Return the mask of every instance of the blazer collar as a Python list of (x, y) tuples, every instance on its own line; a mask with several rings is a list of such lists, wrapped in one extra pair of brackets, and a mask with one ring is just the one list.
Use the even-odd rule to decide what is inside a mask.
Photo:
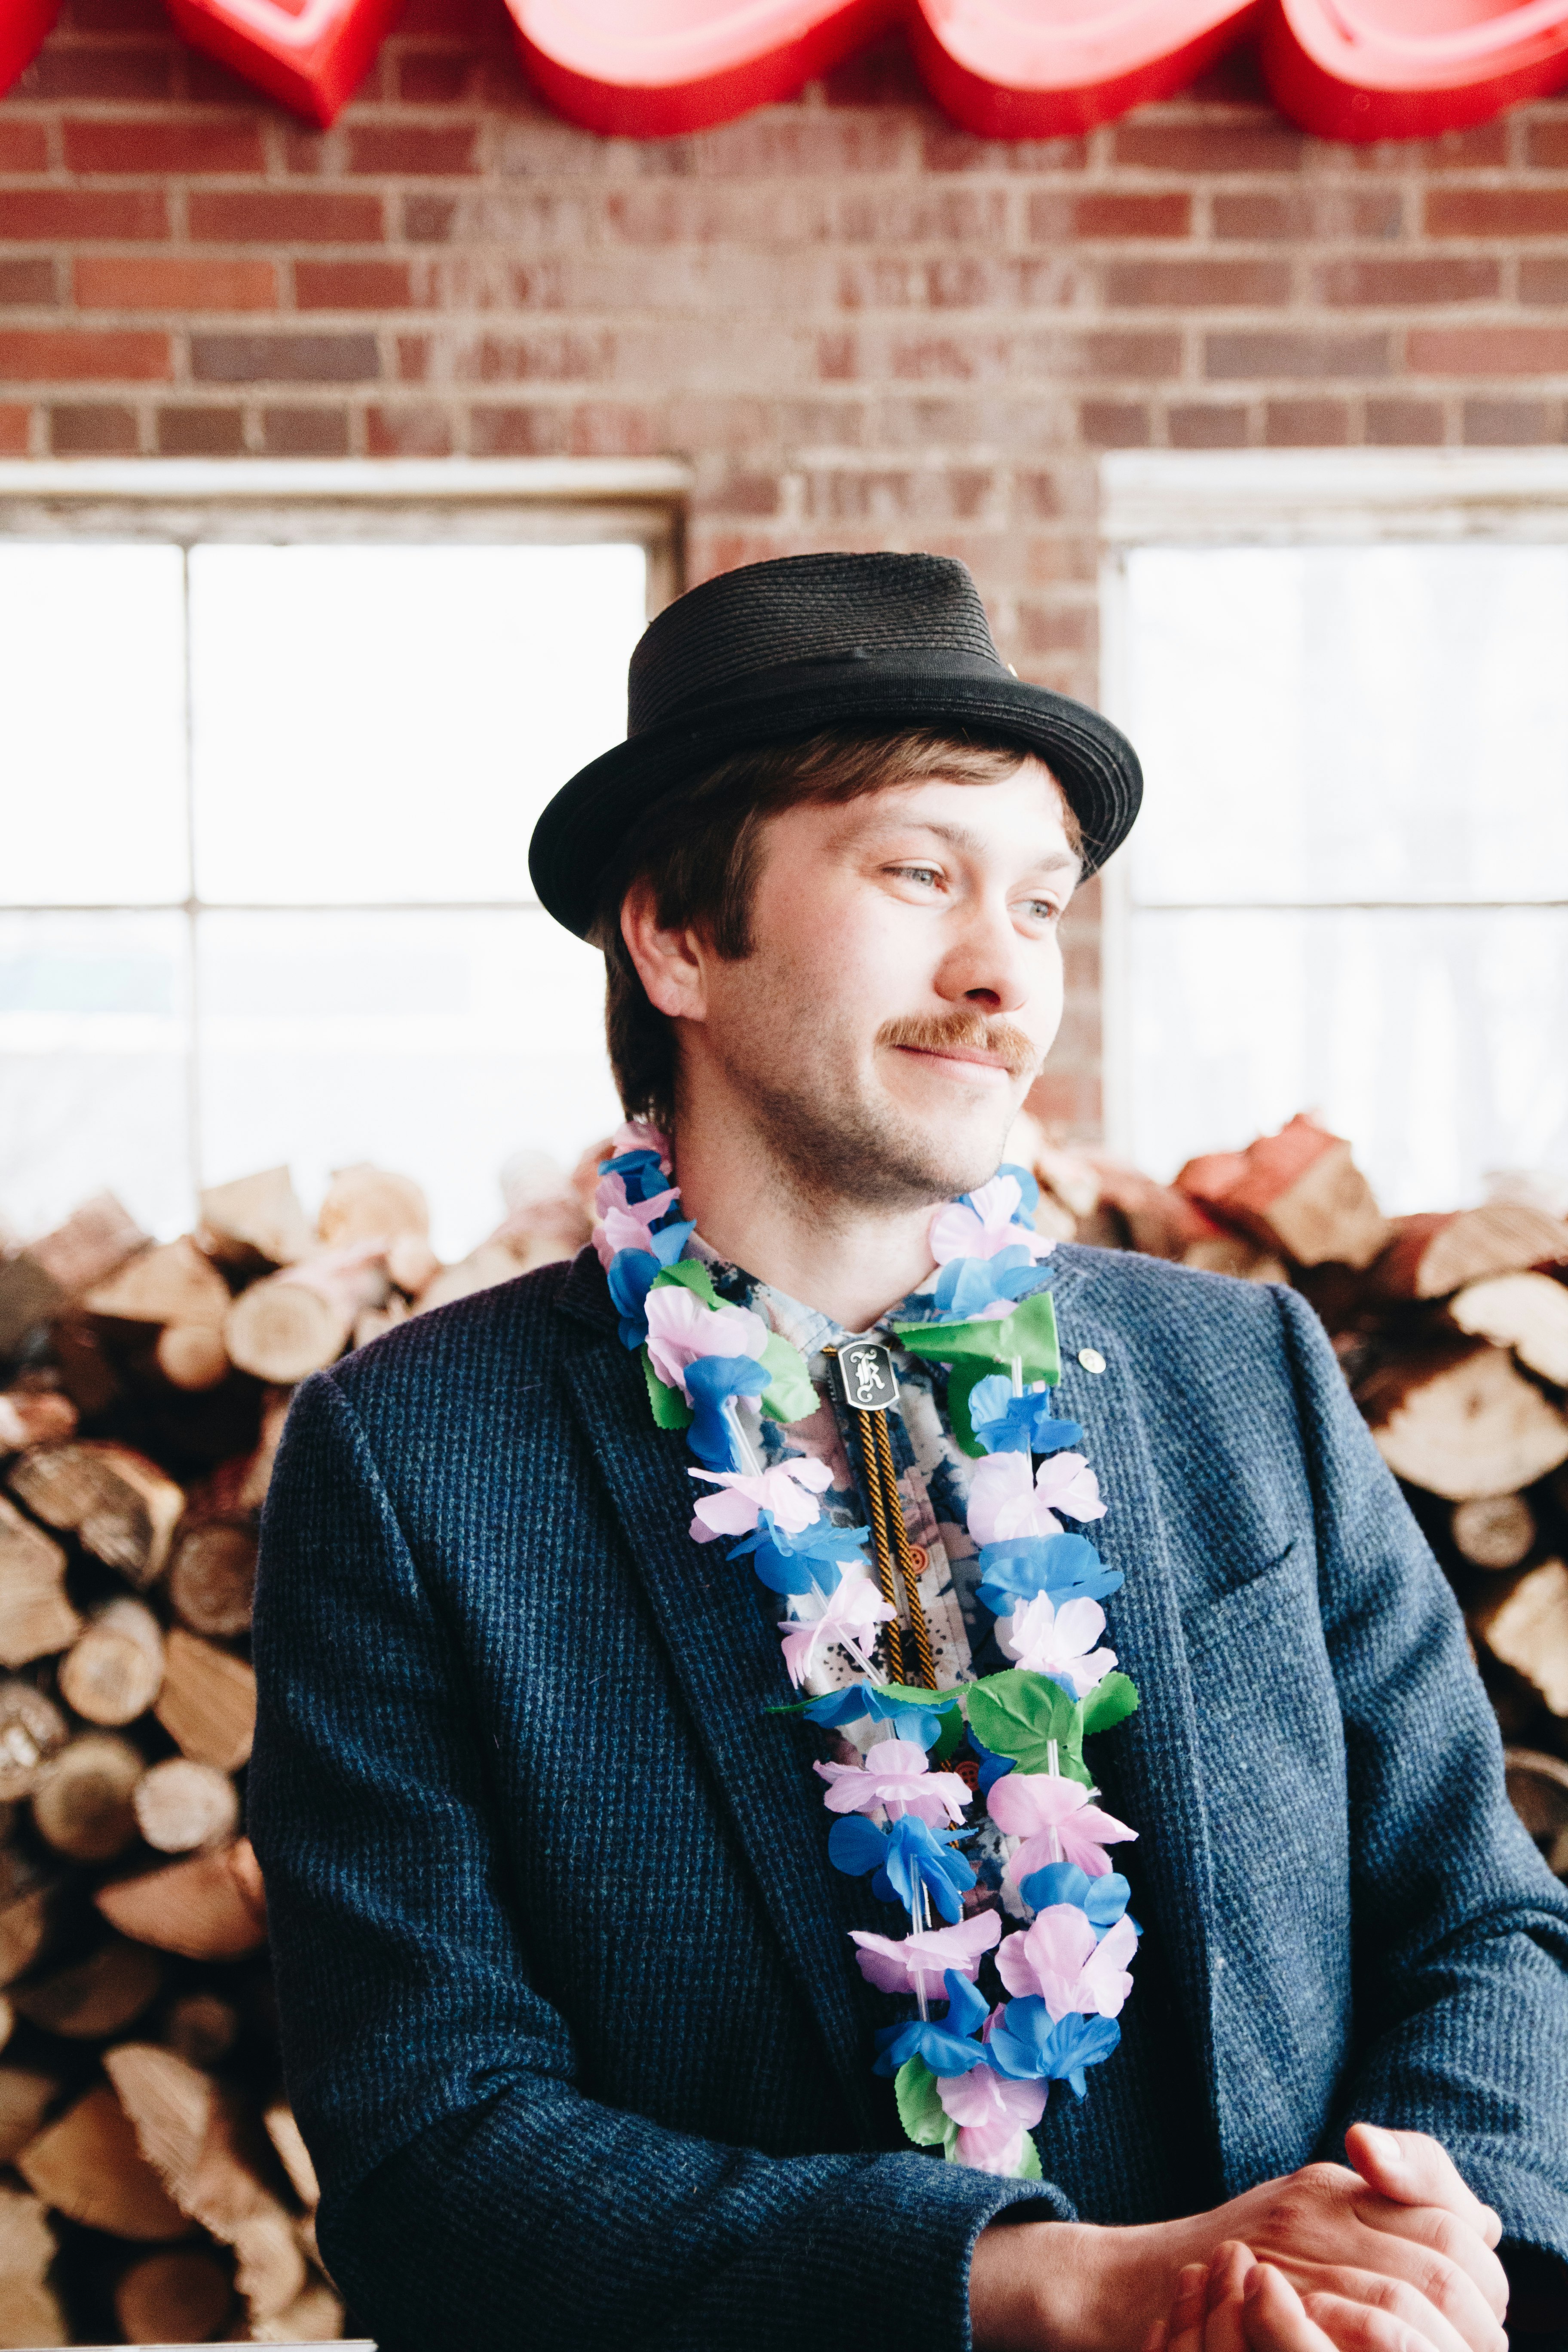
[[(566, 1353), (565, 1371), (577, 1412), (605, 1480), (676, 1677), (781, 1943), (822, 2035), (861, 2140), (877, 2140), (868, 2021), (846, 1925), (862, 1923), (846, 1881), (842, 1896), (827, 1864), (821, 1785), (810, 1769), (821, 1738), (797, 1719), (767, 1712), (789, 1696), (767, 1607), (747, 1561), (731, 1562), (723, 1542), (699, 1547), (689, 1534), (695, 1495), (684, 1440), (653, 1423), (639, 1357), (622, 1347), (603, 1273), (590, 1249), (576, 1259), (557, 1302), (562, 1311), (594, 1331), (593, 1340)], [(886, 1918), (867, 1916), (862, 1924), (886, 1928)]]

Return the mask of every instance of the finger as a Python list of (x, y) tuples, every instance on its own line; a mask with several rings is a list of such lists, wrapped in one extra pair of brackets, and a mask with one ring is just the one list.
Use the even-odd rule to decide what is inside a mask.
[(1333, 2342), (1308, 2315), (1299, 2295), (1282, 2273), (1267, 2263), (1258, 2263), (1246, 2275), (1241, 2310), (1244, 2339), (1249, 2352), (1337, 2352)]
[(1244, 2289), (1247, 2276), (1257, 2265), (1250, 2249), (1237, 2241), (1225, 2241), (1215, 2250), (1209, 2265), (1206, 2293), (1206, 2311), (1202, 2352), (1247, 2352), (1242, 2320)]
[(1434, 2340), (1408, 2319), (1390, 2310), (1375, 2307), (1356, 2300), (1325, 2293), (1309, 2293), (1303, 2300), (1304, 2313), (1337, 2352), (1435, 2352)]
[[(1343, 2266), (1326, 2273), (1321, 2291), (1333, 2300), (1342, 2300), (1371, 2311), (1413, 2332), (1433, 2348), (1431, 2352), (1508, 2352), (1507, 2338), (1476, 2295), (1477, 2309), (1483, 2314), (1484, 2334), (1462, 2332), (1438, 2303), (1406, 2278)], [(1308, 2311), (1318, 2318), (1314, 2294), (1303, 2296)], [(1336, 2329), (1321, 2319), (1327, 2333), (1334, 2334)]]
[(1498, 2321), (1504, 2319), (1509, 2301), (1509, 2277), (1496, 2255), (1473, 2224), (1447, 2210), (1428, 2205), (1412, 2207), (1365, 2190), (1355, 2198), (1356, 2215), (1367, 2225), (1382, 2232), (1432, 2250), (1463, 2271), (1475, 2285)]
[(1152, 2326), (1145, 2341), (1142, 2352), (1167, 2352), (1169, 2332), (1168, 2322), (1161, 2319)]
[(1169, 2320), (1169, 2352), (1203, 2352), (1203, 2334), (1206, 2301), (1207, 2264), (1192, 2263), (1180, 2272)]
[(1469, 2222), (1480, 2234), (1489, 2248), (1495, 2248), (1501, 2236), (1500, 2217), (1472, 2193), (1439, 2141), (1423, 2133), (1392, 2130), (1359, 2121), (1346, 2134), (1346, 2151), (1354, 2168), (1370, 2186), (1391, 2200), (1404, 2204), (1440, 2206)]

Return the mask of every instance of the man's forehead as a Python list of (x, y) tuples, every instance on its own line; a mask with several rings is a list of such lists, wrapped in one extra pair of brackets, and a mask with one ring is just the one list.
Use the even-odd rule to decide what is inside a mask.
[(988, 781), (939, 774), (881, 785), (837, 808), (839, 837), (858, 837), (915, 825), (939, 833), (963, 846), (981, 848), (995, 845), (999, 833), (1010, 847), (1047, 854), (1068, 839), (1073, 823), (1070, 808), (1059, 782), (1044, 762), (1026, 755), (1008, 777)]

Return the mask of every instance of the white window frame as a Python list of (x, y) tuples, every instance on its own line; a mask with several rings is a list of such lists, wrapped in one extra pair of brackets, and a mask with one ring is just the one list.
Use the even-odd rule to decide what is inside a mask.
[[(1125, 723), (1130, 702), (1128, 560), (1133, 551), (1153, 547), (1353, 546), (1395, 541), (1568, 544), (1568, 451), (1356, 451), (1140, 452), (1109, 454), (1100, 463), (1101, 707), (1111, 719)], [(1112, 1153), (1130, 1156), (1132, 1141), (1130, 870), (1125, 851), (1110, 861), (1102, 875), (1102, 1075), (1106, 1147)]]

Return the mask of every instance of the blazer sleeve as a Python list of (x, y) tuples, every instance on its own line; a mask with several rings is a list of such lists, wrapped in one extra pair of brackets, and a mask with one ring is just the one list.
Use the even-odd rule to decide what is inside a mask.
[(1071, 2215), (1062, 2195), (904, 2153), (821, 2154), (783, 2159), (683, 2135), (583, 2095), (565, 2021), (533, 1989), (491, 1814), (479, 1723), (458, 1643), (400, 1527), (362, 1427), (340, 1383), (322, 1373), (303, 1387), (290, 1413), (265, 1514), (255, 1631), (259, 1706), (248, 1815), (267, 1887), (288, 2088), (323, 2184), (318, 2238), (341, 2292), (385, 2351), (470, 2352), (474, 2344), (710, 2352), (854, 2347), (856, 2352), (965, 2352), (969, 2254), (981, 2228), (1007, 2207), (1032, 2206), (1031, 2219)]
[(1348, 1767), (1353, 1932), (1354, 2063), (1320, 2154), (1342, 2161), (1342, 2130), (1356, 2118), (1427, 2132), (1441, 2142), (1474, 2190), (1501, 2214), (1507, 2247), (1568, 2258), (1568, 1892), (1547, 1869), (1506, 1798), (1498, 1724), (1467, 1647), (1462, 1618), (1447, 1586), (1357, 1411), (1319, 1321), (1296, 1293), (1279, 1291), (1318, 1517), (1320, 1601), (1342, 1712)]

